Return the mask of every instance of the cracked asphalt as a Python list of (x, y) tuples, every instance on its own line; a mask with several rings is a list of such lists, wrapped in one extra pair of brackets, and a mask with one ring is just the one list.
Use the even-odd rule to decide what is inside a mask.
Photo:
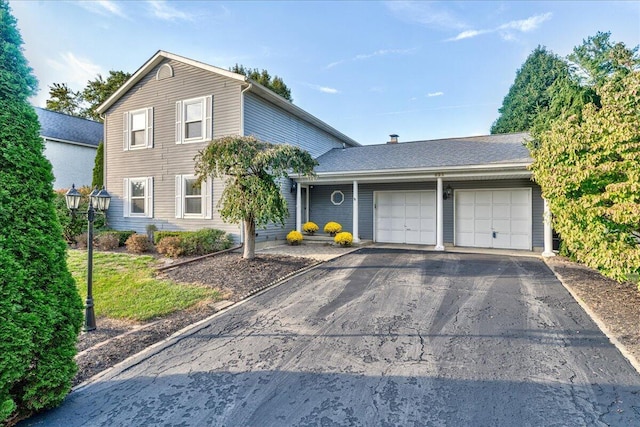
[(332, 261), (229, 309), (162, 349), (157, 349), (71, 394), (61, 407), (28, 421), (22, 425), (72, 426), (561, 426), (640, 426), (640, 376), (575, 302), (541, 260), (535, 258), (366, 248)]

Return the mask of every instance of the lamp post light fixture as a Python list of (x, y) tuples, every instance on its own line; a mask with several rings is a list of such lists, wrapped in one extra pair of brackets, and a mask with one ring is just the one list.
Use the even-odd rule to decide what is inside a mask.
[[(87, 246), (88, 251), (87, 272), (87, 297), (85, 303), (85, 315), (84, 324), (82, 330), (86, 332), (96, 330), (96, 324), (92, 292), (93, 249), (93, 226), (96, 213), (96, 209), (106, 215), (110, 202), (111, 197), (104, 187), (100, 191), (96, 188), (89, 194), (89, 205), (86, 213), (88, 221)], [(72, 186), (65, 195), (66, 203), (68, 208), (74, 217), (79, 207), (82, 196), (73, 183)]]
[(444, 192), (443, 193), (443, 199), (446, 200), (452, 197), (453, 193), (453, 191), (450, 185), (447, 185), (447, 186)]

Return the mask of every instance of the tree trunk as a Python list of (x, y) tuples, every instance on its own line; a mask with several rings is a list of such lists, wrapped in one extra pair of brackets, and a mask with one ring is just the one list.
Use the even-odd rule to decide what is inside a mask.
[(255, 259), (255, 222), (251, 219), (244, 219), (244, 242), (243, 259)]

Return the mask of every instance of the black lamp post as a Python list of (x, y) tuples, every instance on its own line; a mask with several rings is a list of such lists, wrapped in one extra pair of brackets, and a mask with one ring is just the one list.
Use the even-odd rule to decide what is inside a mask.
[[(85, 318), (82, 330), (86, 332), (91, 331), (96, 329), (96, 324), (92, 292), (93, 243), (93, 226), (96, 212), (94, 206), (98, 211), (106, 213), (110, 204), (111, 197), (104, 187), (101, 190), (95, 189), (89, 194), (89, 205), (86, 213), (88, 221), (88, 228), (87, 243), (88, 253), (87, 276), (87, 297), (85, 303)], [(67, 207), (74, 216), (78, 208), (82, 197), (73, 184), (65, 195)]]

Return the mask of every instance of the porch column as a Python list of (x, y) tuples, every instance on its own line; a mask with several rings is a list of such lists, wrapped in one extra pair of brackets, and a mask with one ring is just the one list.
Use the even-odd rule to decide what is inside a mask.
[(543, 219), (544, 229), (543, 227), (544, 235), (544, 250), (541, 256), (548, 257), (552, 257), (556, 255), (553, 251), (553, 243), (552, 220), (552, 215), (550, 210), (546, 199), (543, 199), (544, 207)]
[(436, 221), (436, 243), (435, 250), (440, 251), (444, 251), (445, 249), (443, 241), (444, 232), (443, 227), (443, 182), (441, 177), (438, 177), (437, 180), (436, 203), (437, 212)]
[(360, 243), (359, 236), (359, 231), (358, 226), (359, 220), (358, 197), (358, 182), (354, 180), (353, 183), (353, 216), (352, 214), (353, 222), (352, 228), (353, 232), (353, 243)]
[(301, 185), (298, 183), (296, 186), (296, 229), (298, 232), (302, 232), (302, 208)]

